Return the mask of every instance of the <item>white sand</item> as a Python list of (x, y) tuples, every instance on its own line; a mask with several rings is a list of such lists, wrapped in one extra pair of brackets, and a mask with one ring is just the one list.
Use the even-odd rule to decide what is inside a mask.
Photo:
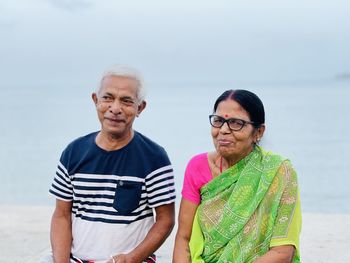
[[(48, 252), (50, 248), (49, 241), (49, 229), (51, 214), (53, 208), (47, 207), (11, 206), (1, 205), (0, 224), (0, 263), (15, 263), (19, 262), (36, 263), (42, 255)], [(303, 213), (303, 228), (301, 238), (301, 256), (304, 263), (324, 263), (328, 262), (345, 263), (350, 263), (350, 214), (315, 214)], [(171, 258), (175, 229), (171, 236), (157, 253), (158, 257), (158, 262), (163, 263), (171, 262)]]

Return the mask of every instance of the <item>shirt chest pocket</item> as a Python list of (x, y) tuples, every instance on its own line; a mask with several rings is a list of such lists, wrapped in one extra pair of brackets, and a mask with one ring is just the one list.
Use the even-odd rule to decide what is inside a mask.
[(124, 180), (120, 180), (117, 182), (117, 186), (114, 199), (113, 206), (119, 213), (124, 214), (129, 214), (137, 208), (139, 207), (140, 199), (141, 199), (142, 187), (142, 182), (128, 181)]

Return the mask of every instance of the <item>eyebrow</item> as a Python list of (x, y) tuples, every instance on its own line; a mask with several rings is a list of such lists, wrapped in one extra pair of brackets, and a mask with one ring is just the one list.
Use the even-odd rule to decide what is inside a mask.
[(127, 99), (136, 100), (136, 98), (129, 96), (123, 96), (119, 98), (122, 99)]
[(109, 92), (103, 92), (99, 94), (101, 95), (99, 96), (104, 96), (108, 95), (109, 96), (114, 97), (113, 94), (112, 94)]
[[(119, 97), (119, 99), (128, 99), (136, 101), (137, 99), (137, 97), (134, 98), (134, 97), (127, 95)], [(105, 96), (109, 96), (115, 98), (115, 97), (112, 93), (108, 92), (104, 92), (100, 94), (100, 97)]]
[(219, 115), (214, 115), (217, 116), (223, 119), (228, 120), (233, 120), (231, 119), (236, 120), (240, 120), (246, 122), (253, 122), (250, 120), (246, 120), (239, 117), (234, 117), (226, 118)]

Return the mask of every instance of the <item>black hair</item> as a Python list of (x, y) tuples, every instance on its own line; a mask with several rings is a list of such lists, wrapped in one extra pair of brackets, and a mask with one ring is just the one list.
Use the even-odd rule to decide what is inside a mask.
[(265, 123), (265, 112), (263, 104), (259, 97), (254, 93), (247, 90), (227, 90), (219, 96), (215, 102), (214, 107), (214, 111), (215, 113), (220, 102), (230, 99), (235, 101), (240, 104), (241, 107), (249, 113), (250, 121), (254, 122), (253, 127), (258, 128)]

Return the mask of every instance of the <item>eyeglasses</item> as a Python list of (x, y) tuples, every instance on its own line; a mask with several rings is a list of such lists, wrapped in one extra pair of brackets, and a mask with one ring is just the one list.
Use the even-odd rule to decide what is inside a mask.
[(209, 115), (209, 120), (211, 125), (216, 128), (220, 128), (226, 123), (227, 123), (229, 128), (234, 131), (239, 131), (247, 124), (254, 124), (254, 122), (247, 121), (240, 119), (232, 118), (226, 119), (220, 116), (216, 115)]

